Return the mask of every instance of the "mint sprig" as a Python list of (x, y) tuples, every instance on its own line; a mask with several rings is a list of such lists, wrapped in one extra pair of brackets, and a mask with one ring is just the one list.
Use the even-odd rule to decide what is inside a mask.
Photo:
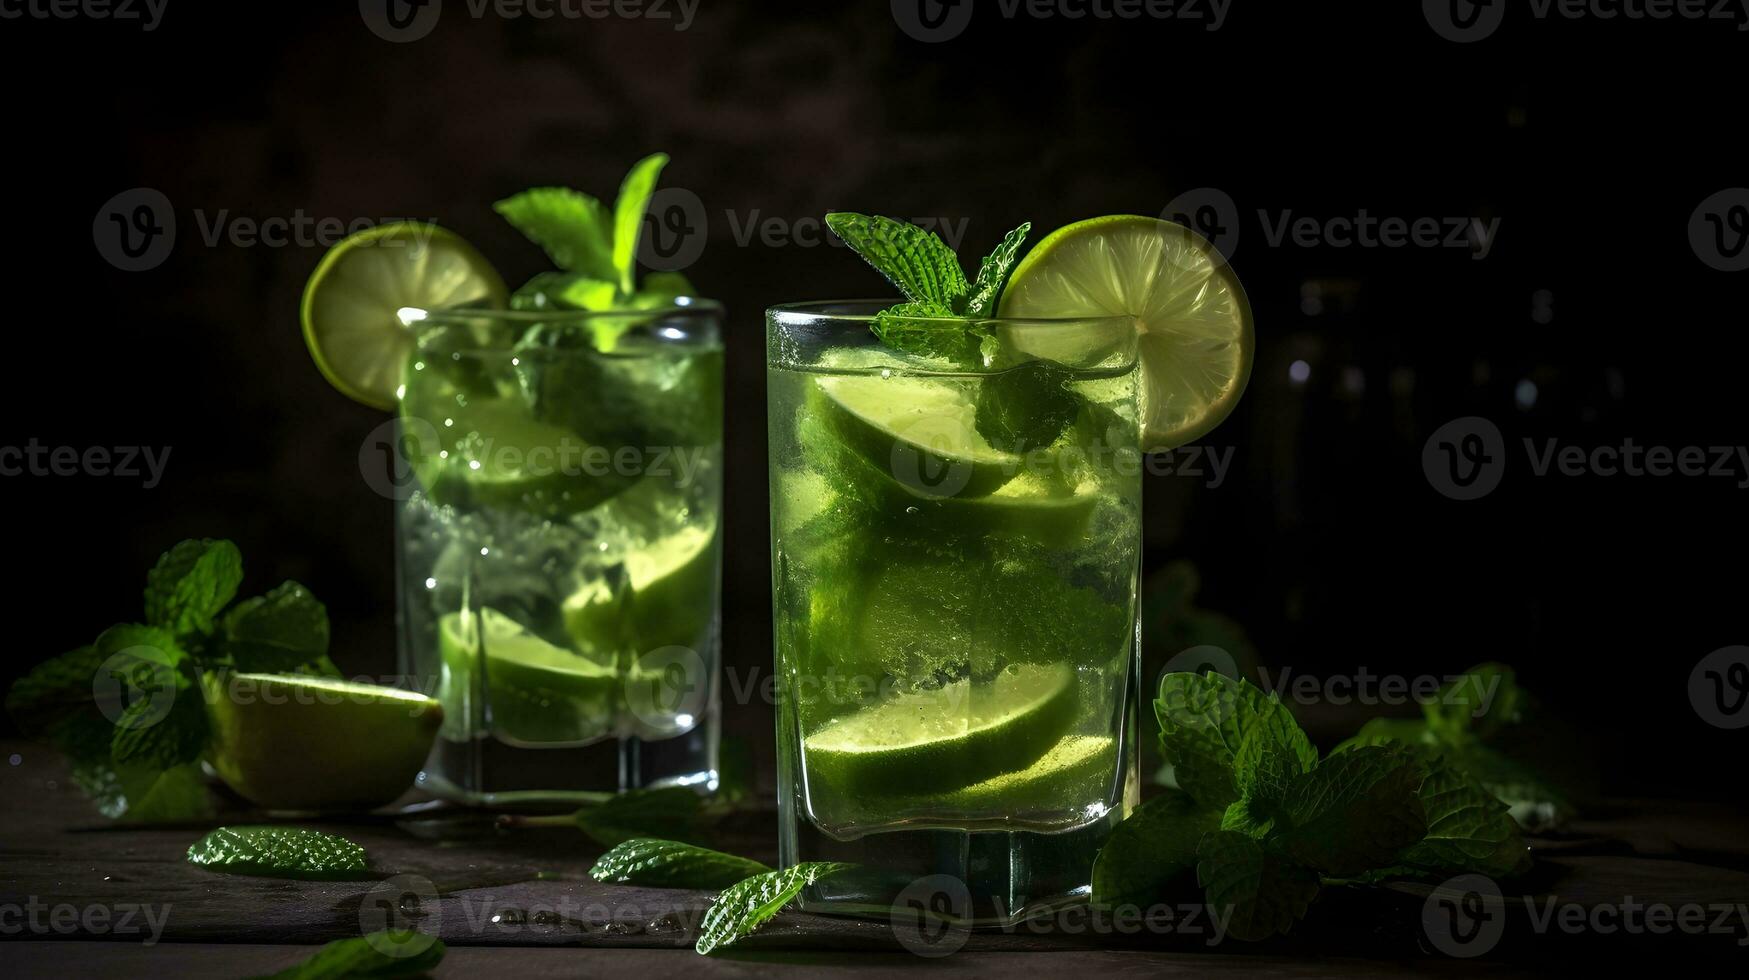
[[(637, 250), (650, 201), (669, 156), (659, 152), (636, 162), (623, 180), (611, 211), (601, 200), (576, 190), (557, 187), (534, 188), (497, 202), (493, 209), (545, 251), (560, 271), (539, 273), (510, 297), (513, 309), (534, 311), (550, 309), (597, 311), (653, 309), (671, 305), (677, 297), (697, 295), (691, 283), (679, 272), (660, 272), (647, 275), (640, 289), (637, 279)], [(611, 347), (615, 338), (636, 321), (615, 319), (591, 324), (604, 347)]]
[[(181, 542), (165, 553), (148, 573), (143, 600), (144, 623), (121, 623), (102, 632), (94, 642), (48, 659), (14, 682), (6, 696), (6, 710), (25, 735), (53, 744), (72, 760), (74, 779), (107, 817), (143, 821), (194, 819), (209, 809), (198, 763), (211, 737), (199, 682), (203, 673), (233, 670), (337, 674), (327, 656), (329, 629), (325, 608), (298, 583), (287, 582), (261, 597), (232, 604), (244, 574), (237, 546), (226, 540), (196, 539)], [(125, 698), (117, 705), (98, 705), (93, 687), (121, 689)]]
[(1002, 289), (1031, 227), (1028, 222), (1009, 232), (995, 250), (981, 261), (977, 280), (969, 282), (953, 250), (934, 232), (891, 218), (847, 212), (828, 212), (825, 221), (833, 232), (900, 290), (905, 302), (878, 313), (872, 331), (888, 346), (913, 354), (944, 359), (963, 364), (987, 363), (995, 353), (995, 340), (978, 320), (993, 316)]
[(821, 878), (851, 866), (840, 862), (810, 862), (748, 878), (722, 892), (706, 913), (702, 922), (702, 931), (694, 949), (704, 955), (730, 945), (752, 933), (779, 912), (805, 888)]
[(1145, 904), (1168, 899), (1193, 868), (1208, 904), (1229, 918), (1228, 931), (1237, 938), (1257, 941), (1289, 930), (1305, 913), (1325, 883), (1372, 881), (1391, 874), (1472, 871), (1500, 875), (1522, 871), (1529, 855), (1517, 827), (1505, 818), (1505, 808), (1454, 766), (1429, 763), (1422, 755), (1396, 744), (1353, 745), (1322, 759), (1279, 698), (1243, 681), (1211, 672), (1203, 676), (1181, 673), (1164, 675), (1155, 705), (1164, 753), (1181, 788), (1144, 806), (1116, 829), (1095, 863), (1094, 894), (1096, 902)]
[(625, 841), (613, 847), (599, 858), (588, 874), (597, 882), (664, 888), (723, 889), (754, 875), (768, 873), (773, 870), (760, 862), (688, 843), (661, 839), (638, 838)]

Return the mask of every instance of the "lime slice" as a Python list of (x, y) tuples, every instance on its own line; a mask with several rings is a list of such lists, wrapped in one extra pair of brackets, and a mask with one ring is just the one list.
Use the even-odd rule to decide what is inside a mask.
[(265, 808), (295, 810), (368, 809), (391, 802), (411, 786), (444, 716), (439, 702), (415, 692), (306, 675), (208, 673), (203, 680), (212, 730), (210, 761), (222, 779), (239, 794)]
[(930, 691), (906, 692), (838, 719), (803, 739), (807, 776), (841, 794), (946, 791), (974, 784), (1007, 771), (1025, 767), (1050, 750), (1073, 721), (1077, 702), (1076, 674), (1067, 664), (1012, 664), (986, 683), (963, 679)]
[[(1016, 267), (999, 303), (1001, 316), (1058, 318), (1109, 315), (1134, 316), (1141, 334), (1138, 342), (1142, 374), (1143, 449), (1156, 452), (1190, 442), (1209, 432), (1233, 410), (1247, 382), (1255, 351), (1251, 312), (1242, 287), (1224, 259), (1204, 239), (1185, 227), (1152, 217), (1118, 215), (1090, 219), (1060, 228), (1035, 245)], [(1029, 330), (1022, 324), (1002, 339), (1032, 356), (1072, 362), (1086, 357), (1085, 350), (1060, 350), (1063, 344), (1085, 345), (1087, 338), (1068, 337), (1063, 331)]]
[(976, 404), (966, 386), (942, 379), (896, 376), (826, 376), (815, 379), (810, 399), (842, 442), (917, 498), (979, 497), (995, 491), (1022, 470), (1023, 457), (993, 448), (975, 428)]
[(464, 307), (503, 308), (508, 293), (500, 276), (472, 246), (447, 229), (426, 223), (400, 222), (378, 226), (349, 236), (327, 252), (306, 284), (300, 307), (304, 337), (319, 370), (335, 388), (352, 399), (382, 410), (392, 409), (415, 338), (397, 315), (402, 308), (445, 309)]
[(547, 642), (510, 618), (486, 606), (476, 615), (465, 611), (445, 616), (440, 625), (440, 644), (446, 675), (444, 689), (456, 697), (457, 687), (475, 690), (472, 680), (484, 664), (484, 700), (489, 707), (486, 720), (495, 736), (513, 743), (571, 743), (597, 738), (611, 729), (612, 706), (619, 686), (616, 669)]
[(414, 469), (431, 500), (444, 505), (506, 508), (549, 517), (562, 517), (592, 508), (636, 483), (637, 475), (620, 472), (605, 449), (592, 446), (571, 430), (537, 421), (520, 399), (458, 398), (441, 385), (429, 387), (415, 379), (402, 402), (403, 416), (426, 424), (404, 430), (417, 441), (412, 450)]
[[(668, 534), (628, 553), (624, 564), (626, 583), (631, 591), (624, 604), (607, 578), (594, 579), (565, 600), (562, 609), (569, 634), (583, 648), (607, 653), (630, 648), (641, 653), (667, 646), (696, 647), (713, 613), (717, 565), (715, 525), (699, 525)], [(622, 631), (629, 625), (633, 635), (626, 637)]]

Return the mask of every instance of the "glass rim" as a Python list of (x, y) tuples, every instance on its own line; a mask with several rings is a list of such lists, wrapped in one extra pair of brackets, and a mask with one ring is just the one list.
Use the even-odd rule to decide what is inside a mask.
[(680, 296), (685, 301), (662, 306), (639, 309), (582, 310), (578, 309), (522, 310), (461, 307), (430, 309), (415, 307), (400, 307), (395, 314), (402, 326), (410, 328), (420, 324), (441, 324), (467, 320), (490, 319), (513, 323), (568, 322), (646, 317), (652, 319), (682, 317), (721, 317), (725, 308), (715, 300)]
[[(900, 303), (902, 299), (856, 298), (852, 299), (808, 301), (775, 305), (766, 310), (767, 320), (776, 325), (793, 327), (816, 326), (827, 321), (866, 327), (875, 323), (879, 312)], [(1137, 321), (1134, 314), (1097, 314), (1093, 315), (1042, 317), (986, 316), (982, 317), (948, 316), (908, 317), (922, 322), (941, 323), (978, 323), (1026, 325), (1036, 327), (1085, 327), (1091, 324), (1105, 324), (1114, 325)], [(843, 309), (867, 306), (868, 313), (849, 313)]]

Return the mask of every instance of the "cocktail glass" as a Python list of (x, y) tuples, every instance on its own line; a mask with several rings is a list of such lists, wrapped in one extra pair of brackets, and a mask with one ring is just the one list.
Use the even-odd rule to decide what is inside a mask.
[(402, 311), (419, 340), (399, 393), (399, 445), (406, 476), (398, 507), (399, 619), (401, 668), (443, 703), (446, 718), (419, 785), (442, 797), (486, 805), (580, 800), (635, 787), (680, 784), (714, 788), (718, 737), (718, 617), (723, 363), (718, 306), (691, 300), (671, 307), (630, 312)]
[(982, 369), (952, 367), (887, 348), (870, 333), (875, 315), (891, 301), (783, 305), (767, 312), (767, 332), (781, 852), (783, 865), (827, 859), (857, 865), (810, 886), (801, 899), (805, 909), (884, 917), (908, 903), (967, 925), (1006, 924), (1087, 897), (1094, 857), (1111, 830), (1136, 803), (1137, 597), (1141, 506), (1136, 328), (1131, 317), (979, 321), (978, 332), (993, 339)]

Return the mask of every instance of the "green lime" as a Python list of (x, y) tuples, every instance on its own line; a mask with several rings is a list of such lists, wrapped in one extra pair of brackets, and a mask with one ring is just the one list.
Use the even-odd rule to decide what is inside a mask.
[(1022, 457), (993, 447), (976, 429), (975, 389), (954, 380), (893, 375), (889, 376), (824, 376), (815, 378), (808, 411), (825, 419), (840, 440), (880, 472), (895, 480), (914, 498), (978, 497), (991, 493), (1017, 475), (1025, 465)]
[(323, 677), (279, 674), (209, 673), (203, 679), (212, 732), (210, 762), (223, 780), (240, 795), (263, 807), (293, 810), (368, 809), (391, 802), (409, 788), (426, 756), (445, 713), (440, 703), (419, 693)]
[(452, 232), (429, 223), (401, 222), (378, 226), (347, 237), (327, 252), (306, 284), (301, 305), (302, 333), (320, 371), (335, 388), (354, 400), (386, 411), (394, 407), (403, 369), (414, 346), (414, 336), (398, 315), (402, 309), (502, 308), (507, 300), (507, 289), (497, 272), (473, 247)]
[[(999, 313), (1004, 317), (1060, 318), (1127, 315), (1136, 319), (1142, 376), (1143, 448), (1155, 452), (1191, 442), (1210, 431), (1232, 411), (1247, 382), (1254, 355), (1252, 315), (1242, 287), (1223, 257), (1195, 232), (1171, 222), (1142, 216), (1118, 215), (1085, 220), (1056, 230), (1033, 247), (1017, 266), (1003, 294)], [(1087, 345), (1103, 342), (1076, 332), (1035, 328), (1022, 324), (1010, 329), (1002, 340), (1029, 355), (1073, 364), (1087, 358)]]
[(590, 444), (570, 430), (536, 420), (522, 400), (461, 396), (442, 383), (425, 384), (416, 361), (402, 406), (404, 419), (416, 419), (425, 424), (406, 427), (414, 469), (431, 500), (444, 505), (504, 508), (550, 517), (562, 517), (592, 508), (636, 483), (638, 477), (613, 465), (610, 451)]
[[(444, 616), (440, 624), (440, 647), (446, 675), (444, 689), (460, 707), (477, 692), (489, 707), (485, 721), (497, 736), (512, 743), (569, 743), (596, 738), (609, 731), (619, 682), (613, 664), (598, 662), (548, 642), (508, 617), (488, 607), (476, 614), (465, 611)], [(474, 681), (483, 666), (484, 684)]]
[(1020, 818), (1028, 812), (1073, 811), (1080, 815), (1091, 802), (1108, 799), (1118, 770), (1114, 739), (1107, 736), (1067, 736), (1026, 768), (1004, 773), (930, 800), (928, 804), (958, 811), (1000, 812)]
[(807, 736), (802, 743), (809, 778), (848, 794), (946, 791), (974, 784), (1007, 771), (1025, 767), (1050, 750), (1073, 721), (1077, 704), (1076, 672), (1067, 664), (1011, 664), (988, 681), (959, 680), (931, 690), (906, 692), (844, 716)]
[(582, 648), (609, 653), (630, 648), (640, 653), (667, 646), (696, 647), (713, 614), (717, 565), (715, 525), (699, 524), (654, 539), (646, 546), (629, 551), (624, 563), (626, 594), (622, 597), (607, 578), (595, 578), (563, 602), (563, 612), (568, 632)]

